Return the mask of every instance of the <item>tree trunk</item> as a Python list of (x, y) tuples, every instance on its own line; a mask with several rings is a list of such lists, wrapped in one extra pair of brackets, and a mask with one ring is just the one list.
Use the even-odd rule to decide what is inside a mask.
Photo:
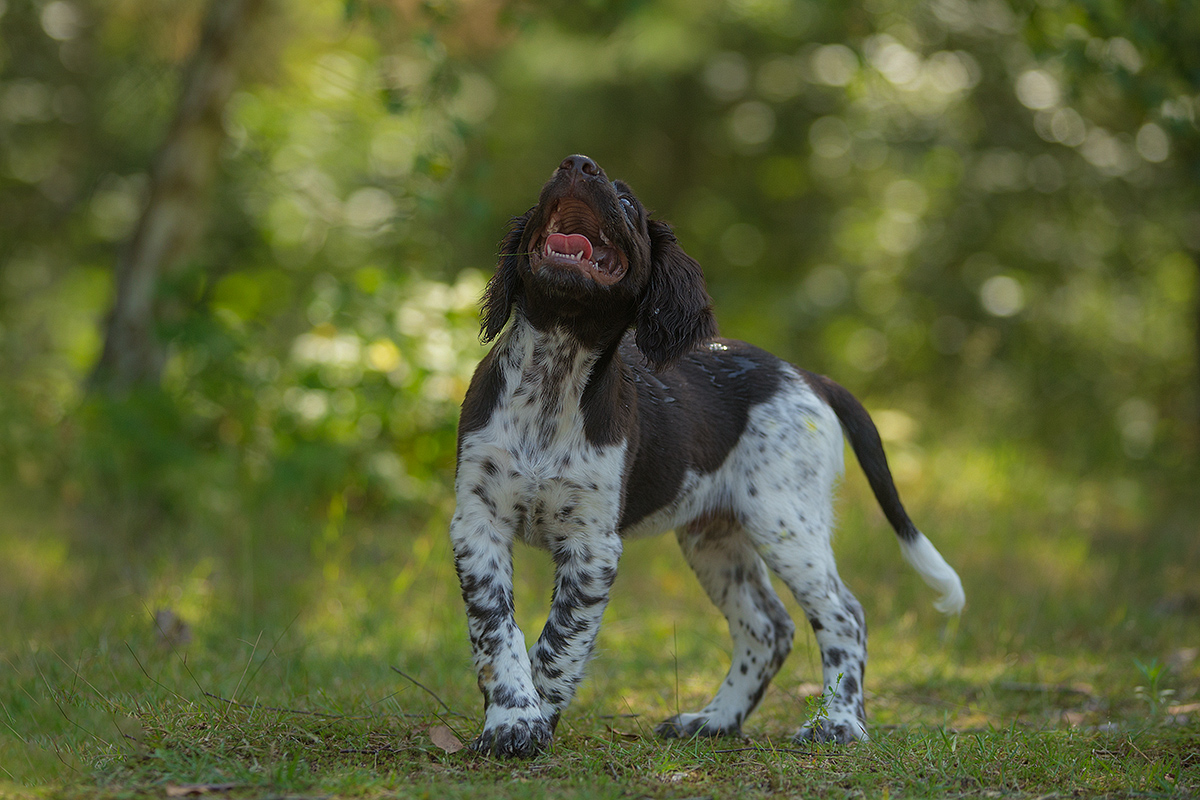
[(116, 394), (139, 385), (157, 385), (165, 359), (165, 348), (156, 333), (156, 298), (160, 279), (192, 248), (205, 224), (208, 192), (218, 165), (220, 149), (225, 137), (222, 115), (237, 83), (239, 55), (250, 36), (251, 26), (267, 0), (212, 0), (200, 40), (183, 76), (175, 117), (150, 171), (149, 196), (131, 239), (119, 257), (116, 272), (116, 298), (107, 322), (103, 350), (91, 376), (92, 388)]

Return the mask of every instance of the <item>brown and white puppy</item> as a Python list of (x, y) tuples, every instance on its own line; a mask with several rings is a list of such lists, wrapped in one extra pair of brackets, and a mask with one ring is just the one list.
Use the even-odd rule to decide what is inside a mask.
[[(965, 603), (960, 578), (907, 516), (895, 489), (875, 426), (862, 406), (843, 388), (743, 342), (719, 338), (700, 266), (682, 250), (667, 223), (652, 219), (624, 182), (610, 180), (594, 161), (578, 154), (562, 161), (531, 210), (514, 219), (483, 301), (483, 339), (497, 343), (477, 368), (463, 405), (458, 439), (457, 506), (450, 530), (485, 711), (484, 730), (472, 746), (497, 756), (531, 756), (546, 747), (592, 652), (625, 538), (675, 530), (681, 548), (707, 593), (727, 618), (734, 645), (730, 672), (707, 707), (667, 719), (656, 728), (660, 736), (736, 735), (791, 649), (794, 625), (769, 580), (776, 573), (801, 604), (820, 647), (827, 701), (823, 717), (803, 724), (797, 739), (845, 742), (866, 738), (863, 692), (867, 632), (861, 607), (838, 576), (830, 543), (834, 522), (832, 491), (843, 470), (843, 433), (847, 436), (910, 564), (941, 596), (937, 608), (956, 614)], [(529, 651), (514, 618), (512, 548), (517, 539), (549, 551), (557, 567), (551, 609), (540, 638)]]

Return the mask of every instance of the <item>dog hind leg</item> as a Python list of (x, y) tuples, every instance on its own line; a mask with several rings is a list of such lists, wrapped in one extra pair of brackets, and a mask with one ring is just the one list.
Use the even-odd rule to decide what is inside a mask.
[(757, 549), (773, 572), (780, 576), (804, 611), (813, 630), (821, 653), (824, 691), (821, 713), (804, 725), (796, 735), (796, 741), (828, 741), (842, 743), (866, 739), (863, 683), (867, 653), (867, 631), (862, 607), (838, 577), (827, 526), (816, 529), (803, 523), (804, 517), (797, 515), (793, 525), (784, 524), (769, 533), (755, 532)]
[(791, 392), (781, 393), (778, 403), (763, 405), (752, 414), (732, 475), (731, 497), (737, 498), (735, 512), (766, 565), (783, 580), (803, 610), (813, 630), (821, 653), (824, 693), (821, 712), (803, 726), (795, 737), (799, 741), (817, 740), (843, 743), (867, 738), (863, 697), (863, 678), (867, 655), (867, 632), (862, 608), (839, 578), (831, 542), (834, 525), (833, 488), (843, 469), (842, 429), (831, 408), (817, 400), (801, 381), (796, 381)]
[(677, 537), (686, 558), (710, 598), (726, 616), (733, 644), (730, 671), (712, 701), (699, 712), (678, 714), (662, 722), (655, 730), (659, 735), (670, 738), (676, 737), (738, 735), (743, 722), (759, 703), (767, 687), (790, 651), (795, 628), (785, 607), (773, 589), (766, 566), (754, 549), (744, 530), (730, 518), (694, 523), (677, 531)]

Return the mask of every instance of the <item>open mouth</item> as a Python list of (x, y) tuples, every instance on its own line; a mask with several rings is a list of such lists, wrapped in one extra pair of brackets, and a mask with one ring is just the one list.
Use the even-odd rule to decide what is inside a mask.
[(601, 285), (610, 285), (620, 280), (627, 272), (627, 262), (623, 253), (609, 241), (602, 230), (598, 216), (586, 202), (573, 198), (566, 198), (558, 201), (543, 231), (535, 240), (530, 265), (535, 274), (545, 267), (574, 269)]

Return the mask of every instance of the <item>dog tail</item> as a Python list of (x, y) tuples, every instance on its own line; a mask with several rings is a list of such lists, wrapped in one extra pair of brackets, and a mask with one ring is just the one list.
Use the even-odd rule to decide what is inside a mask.
[(934, 604), (935, 608), (946, 615), (960, 613), (965, 603), (965, 596), (960, 578), (926, 536), (919, 531), (909, 517), (901, 502), (890, 471), (877, 428), (865, 408), (848, 390), (826, 377), (809, 373), (811, 384), (832, 408), (839, 420), (881, 509), (898, 535), (903, 557), (940, 596)]

